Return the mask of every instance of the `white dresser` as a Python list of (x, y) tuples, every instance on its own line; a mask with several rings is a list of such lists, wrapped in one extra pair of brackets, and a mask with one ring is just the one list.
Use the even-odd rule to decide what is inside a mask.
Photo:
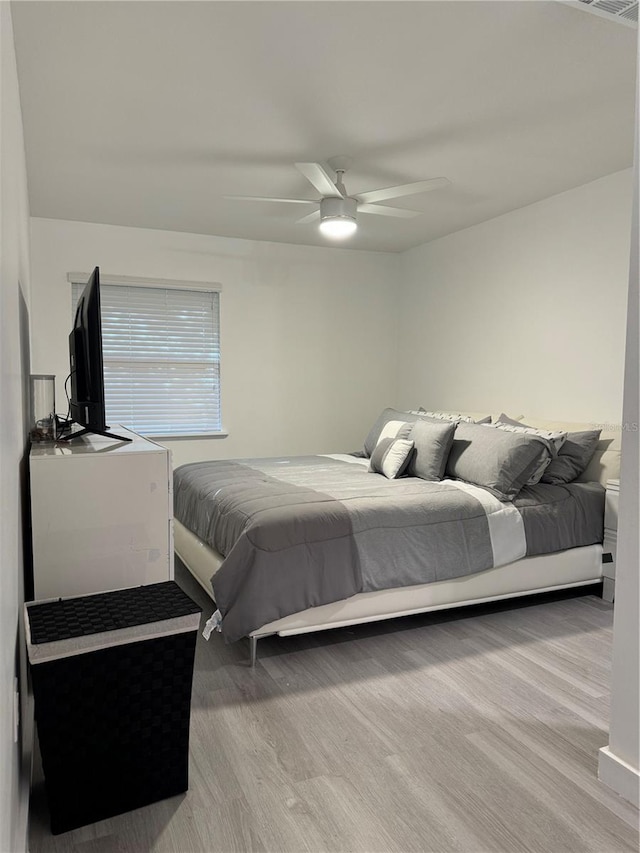
[(30, 452), (30, 475), (35, 599), (65, 597), (173, 580), (173, 504), (171, 455), (170, 450), (114, 424), (113, 431), (134, 439), (126, 443), (96, 435), (88, 435), (69, 443), (33, 445)]

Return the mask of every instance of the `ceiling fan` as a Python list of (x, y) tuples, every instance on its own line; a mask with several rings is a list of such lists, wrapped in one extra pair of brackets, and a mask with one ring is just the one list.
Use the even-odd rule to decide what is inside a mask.
[(320, 199), (269, 198), (252, 196), (225, 196), (223, 198), (246, 201), (270, 202), (315, 205), (320, 208), (297, 220), (297, 224), (319, 222), (321, 231), (328, 236), (336, 238), (344, 238), (354, 233), (357, 227), (357, 213), (372, 214), (404, 218), (410, 218), (421, 215), (419, 211), (398, 208), (379, 204), (381, 201), (433, 190), (448, 186), (450, 182), (447, 178), (439, 177), (365, 192), (355, 196), (348, 194), (343, 182), (343, 177), (351, 163), (351, 159), (346, 157), (333, 157), (326, 162), (336, 174), (336, 180), (332, 180), (320, 163), (295, 163), (296, 168), (300, 171), (321, 195)]

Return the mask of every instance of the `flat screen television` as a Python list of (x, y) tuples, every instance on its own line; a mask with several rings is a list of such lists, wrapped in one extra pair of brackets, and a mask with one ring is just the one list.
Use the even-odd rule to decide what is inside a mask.
[(71, 394), (70, 399), (70, 419), (83, 428), (65, 436), (65, 440), (72, 440), (88, 433), (93, 433), (124, 441), (132, 440), (108, 432), (108, 426), (106, 422), (102, 342), (100, 283), (99, 267), (96, 267), (91, 275), (78, 300), (73, 327), (69, 337), (70, 373)]

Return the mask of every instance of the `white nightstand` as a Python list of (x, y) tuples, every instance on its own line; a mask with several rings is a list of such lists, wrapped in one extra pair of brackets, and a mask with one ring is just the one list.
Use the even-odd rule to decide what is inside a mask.
[(612, 479), (607, 481), (606, 486), (603, 550), (603, 599), (610, 602), (614, 601), (615, 581), (615, 570), (617, 539), (618, 513), (619, 488), (620, 484), (619, 479)]

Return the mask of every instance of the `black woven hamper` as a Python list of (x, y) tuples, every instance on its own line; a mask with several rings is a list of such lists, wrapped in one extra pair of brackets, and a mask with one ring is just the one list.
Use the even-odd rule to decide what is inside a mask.
[(25, 604), (26, 632), (35, 701), (35, 712), (53, 834), (58, 834), (188, 790), (188, 745), (193, 664), (200, 609), (173, 581), (95, 595)]

